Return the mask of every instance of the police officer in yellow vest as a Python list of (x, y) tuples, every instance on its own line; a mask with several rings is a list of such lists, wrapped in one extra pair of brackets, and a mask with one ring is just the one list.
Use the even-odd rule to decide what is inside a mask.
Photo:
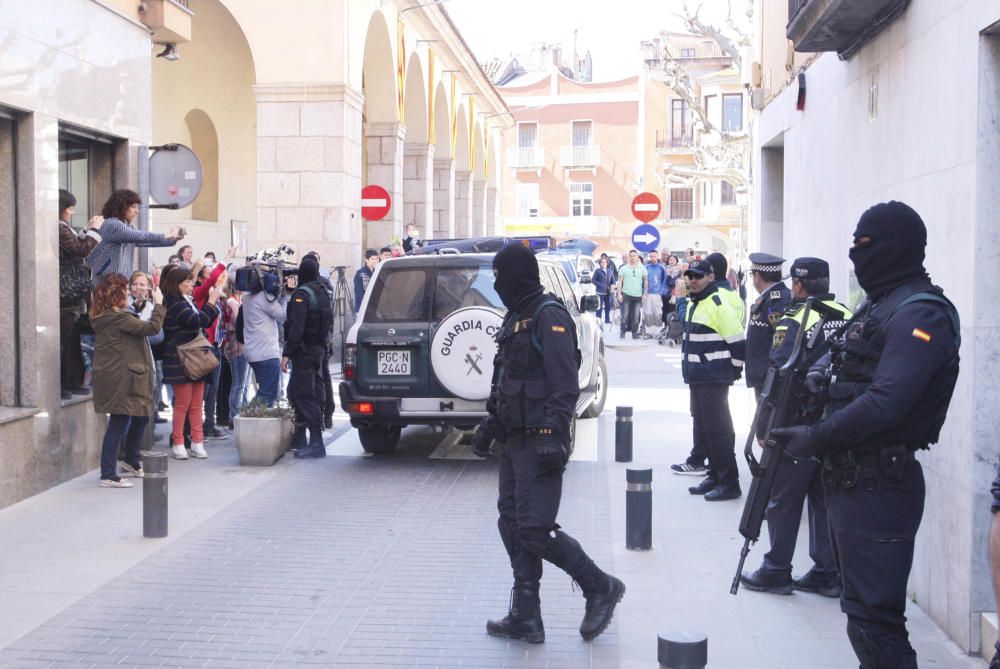
[(689, 493), (704, 495), (707, 501), (720, 501), (740, 498), (741, 492), (735, 454), (735, 434), (728, 402), (729, 387), (741, 377), (745, 356), (745, 338), (742, 324), (737, 313), (721, 296), (712, 265), (707, 260), (693, 261), (684, 275), (688, 282), (690, 302), (687, 308), (682, 346), (682, 376), (689, 387), (693, 428), (693, 440), (696, 445), (703, 444), (709, 461), (707, 476), (702, 483), (689, 489)]
[[(816, 593), (829, 597), (839, 597), (841, 592), (840, 578), (831, 543), (822, 480), (821, 466), (815, 459), (797, 460), (785, 453), (779, 463), (766, 513), (771, 547), (757, 572), (741, 574), (741, 581), (747, 589), (789, 596), (795, 590)], [(851, 310), (835, 301), (835, 296), (829, 292), (829, 264), (820, 258), (797, 258), (791, 267), (792, 301), (775, 327), (770, 359), (772, 367), (781, 367), (790, 357), (799, 328), (805, 327), (807, 337), (820, 319), (817, 313), (811, 311), (807, 322), (803, 323), (806, 299), (812, 296), (843, 316), (827, 321), (817, 340), (817, 345), (851, 318)], [(793, 580), (791, 575), (792, 563), (804, 502), (808, 497), (809, 551), (814, 565), (805, 575)]]

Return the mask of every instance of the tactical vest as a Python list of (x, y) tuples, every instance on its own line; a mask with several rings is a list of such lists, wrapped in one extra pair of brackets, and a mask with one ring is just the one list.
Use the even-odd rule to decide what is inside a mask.
[(306, 322), (303, 333), (303, 343), (328, 345), (329, 335), (333, 320), (332, 305), (329, 294), (323, 286), (317, 282), (311, 282), (299, 288), (309, 296), (308, 302), (309, 306)]
[(917, 400), (906, 418), (880, 435), (875, 435), (876, 446), (904, 444), (911, 448), (926, 448), (928, 444), (937, 443), (959, 372), (960, 323), (956, 309), (939, 288), (920, 282), (900, 286), (876, 303), (865, 301), (859, 308), (858, 317), (832, 345), (832, 375), (829, 393), (831, 409), (837, 410), (864, 394), (872, 382), (885, 345), (886, 326), (900, 308), (913, 302), (922, 301), (938, 303), (948, 313), (954, 331), (955, 345), (951, 358), (937, 370), (921, 397)]
[[(563, 303), (553, 295), (545, 294), (532, 304), (532, 317), (521, 319), (519, 314), (509, 310), (497, 338), (498, 350), (497, 355), (500, 362), (500, 374), (497, 401), (497, 416), (508, 430), (545, 427), (545, 402), (547, 395), (542, 346), (536, 332), (538, 317), (543, 309), (554, 308), (569, 312)], [(581, 360), (575, 325), (571, 325), (578, 368)]]

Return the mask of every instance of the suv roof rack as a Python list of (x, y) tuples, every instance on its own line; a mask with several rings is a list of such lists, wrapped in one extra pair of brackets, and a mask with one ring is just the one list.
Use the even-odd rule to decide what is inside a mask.
[(555, 247), (552, 239), (548, 237), (517, 237), (494, 236), (488, 237), (441, 239), (427, 240), (422, 247), (411, 250), (408, 255), (437, 254), (450, 253), (485, 253), (496, 252), (511, 243), (521, 243), (536, 252), (552, 249)]

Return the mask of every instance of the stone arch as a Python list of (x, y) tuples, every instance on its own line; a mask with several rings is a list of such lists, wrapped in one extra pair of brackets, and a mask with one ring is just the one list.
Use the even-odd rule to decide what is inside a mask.
[(201, 162), (203, 178), (200, 193), (192, 205), (192, 218), (199, 220), (217, 222), (219, 218), (219, 152), (218, 139), (215, 126), (208, 114), (200, 109), (193, 109), (184, 116), (191, 140), (191, 147)]
[(468, 114), (466, 106), (462, 103), (457, 106), (456, 115), (453, 156), (455, 160), (456, 168), (456, 172), (470, 172), (470, 151), (469, 132), (467, 120)]
[(428, 113), (427, 90), (423, 64), (419, 54), (415, 52), (410, 57), (407, 67), (404, 91), (404, 115), (406, 127), (406, 141), (413, 143), (428, 143)]
[(447, 90), (443, 82), (439, 81), (436, 87), (434, 105), (435, 155), (437, 159), (453, 158), (453, 149), (451, 137), (452, 122), (450, 110), (450, 102)]
[(398, 122), (399, 118), (396, 66), (392, 39), (386, 19), (381, 10), (376, 10), (371, 16), (365, 40), (362, 87), (365, 100), (364, 105), (365, 122), (372, 123)]
[(491, 188), (498, 188), (500, 183), (500, 174), (501, 166), (499, 160), (499, 154), (497, 150), (495, 133), (490, 132), (487, 142), (486, 176), (487, 186)]
[(472, 144), (470, 147), (470, 153), (472, 161), (472, 168), (473, 176), (476, 181), (485, 181), (486, 176), (485, 163), (485, 145), (483, 139), (483, 133), (481, 124), (476, 120), (472, 135)]

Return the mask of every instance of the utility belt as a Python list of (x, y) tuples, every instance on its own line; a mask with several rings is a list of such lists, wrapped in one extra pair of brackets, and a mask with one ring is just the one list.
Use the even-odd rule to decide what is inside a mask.
[(549, 427), (523, 427), (525, 428), (508, 429), (506, 433), (510, 434), (531, 436), (548, 435), (554, 435), (558, 433), (558, 431)]
[(901, 478), (907, 464), (915, 461), (914, 450), (903, 444), (896, 444), (874, 449), (851, 449), (826, 452), (821, 457), (825, 476), (832, 480), (838, 487), (849, 489), (857, 485), (863, 470), (878, 471), (886, 480), (897, 480)]

